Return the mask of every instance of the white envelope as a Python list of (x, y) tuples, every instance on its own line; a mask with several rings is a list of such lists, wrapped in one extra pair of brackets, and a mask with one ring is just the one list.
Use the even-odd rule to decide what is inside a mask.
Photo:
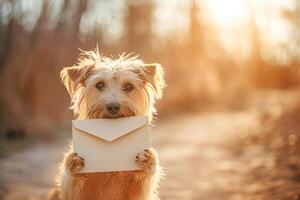
[(85, 160), (85, 166), (79, 173), (101, 172), (118, 171), (140, 170), (135, 162), (136, 155), (145, 149), (149, 149), (150, 145), (148, 119), (146, 115), (141, 117), (134, 117), (111, 119), (99, 119), (77, 120), (72, 120), (73, 144), (73, 150)]

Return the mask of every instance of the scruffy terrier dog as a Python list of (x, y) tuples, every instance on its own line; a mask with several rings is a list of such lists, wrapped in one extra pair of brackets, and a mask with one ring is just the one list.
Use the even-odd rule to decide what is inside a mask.
[[(97, 49), (94, 51), (83, 52), (77, 65), (64, 68), (61, 72), (61, 78), (67, 90), (71, 97), (71, 108), (76, 119), (116, 118), (123, 117), (148, 115), (151, 124), (152, 116), (156, 111), (154, 105), (156, 100), (161, 98), (164, 86), (163, 71), (162, 67), (158, 64), (144, 64), (143, 61), (135, 57), (123, 55), (116, 59), (112, 59), (107, 57), (102, 57)], [(161, 171), (155, 151), (151, 148), (140, 153), (133, 159), (139, 165), (142, 170), (117, 172), (93, 173), (78, 173), (84, 166), (84, 159), (71, 149), (67, 152), (61, 165), (60, 175), (57, 178), (57, 186), (53, 191), (49, 199), (72, 200), (146, 200), (159, 199), (157, 195), (158, 183), (161, 175)]]

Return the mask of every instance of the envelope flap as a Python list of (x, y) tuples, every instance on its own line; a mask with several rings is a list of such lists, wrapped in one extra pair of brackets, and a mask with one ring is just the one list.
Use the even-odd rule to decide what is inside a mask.
[(73, 127), (82, 131), (90, 134), (110, 142), (129, 133), (142, 127), (148, 124), (148, 120), (147, 116), (141, 116), (137, 117), (122, 118), (114, 119), (98, 119), (78, 120), (74, 120), (72, 121)]

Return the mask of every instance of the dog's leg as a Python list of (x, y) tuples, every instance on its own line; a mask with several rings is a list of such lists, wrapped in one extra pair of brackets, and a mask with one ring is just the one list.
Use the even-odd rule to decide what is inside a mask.
[(161, 171), (158, 160), (157, 155), (157, 154), (153, 148), (148, 149), (150, 150), (145, 150), (137, 155), (135, 161), (142, 170), (136, 172), (135, 175), (135, 180), (136, 180), (138, 184), (142, 184), (143, 185), (143, 189), (142, 193), (143, 193), (139, 199), (146, 200), (159, 199), (156, 195), (160, 176), (161, 176)]
[(61, 200), (61, 192), (59, 188), (53, 188), (48, 195), (47, 200)]
[(77, 153), (71, 153), (67, 155), (66, 155), (64, 159), (61, 185), (62, 195), (62, 200), (77, 200), (79, 197), (80, 192), (84, 187), (85, 186), (87, 181), (87, 177), (83, 174), (79, 174), (76, 172), (79, 172), (84, 166), (84, 159), (78, 156)]

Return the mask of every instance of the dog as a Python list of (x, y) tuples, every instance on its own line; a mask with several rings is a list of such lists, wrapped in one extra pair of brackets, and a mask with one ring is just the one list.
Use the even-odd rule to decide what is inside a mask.
[[(163, 68), (158, 64), (146, 64), (136, 56), (122, 54), (118, 57), (114, 59), (100, 55), (98, 48), (92, 51), (82, 51), (75, 66), (66, 67), (61, 71), (60, 76), (71, 98), (71, 109), (73, 110), (75, 119), (86, 119), (113, 118), (149, 115), (149, 123), (152, 123), (153, 117), (156, 113), (155, 102), (162, 97), (163, 89), (165, 85)], [(155, 200), (159, 199), (158, 194), (158, 187), (159, 181), (162, 176), (162, 171), (155, 150), (151, 148), (139, 153), (136, 158), (132, 158), (142, 170), (98, 173), (78, 173), (84, 166), (84, 158), (72, 151), (72, 144), (69, 150), (65, 155), (63, 161), (60, 166), (60, 172), (56, 179), (57, 185), (50, 194), (49, 200)]]

